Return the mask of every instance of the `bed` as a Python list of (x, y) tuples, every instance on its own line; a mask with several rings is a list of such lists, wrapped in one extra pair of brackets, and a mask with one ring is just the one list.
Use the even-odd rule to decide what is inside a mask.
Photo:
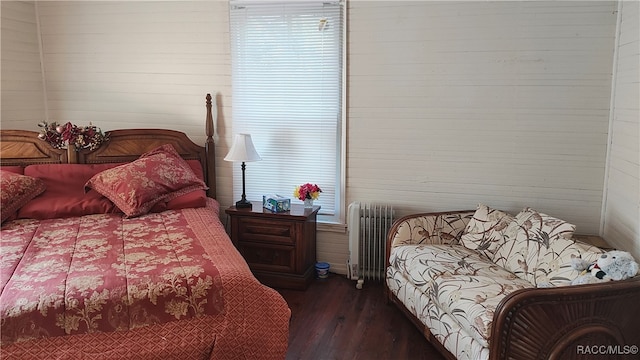
[(92, 148), (56, 148), (39, 138), (40, 132), (19, 130), (0, 130), (0, 156), (3, 192), (0, 275), (1, 341), (0, 358), (8, 359), (283, 359), (287, 350), (290, 310), (283, 298), (274, 290), (259, 283), (251, 273), (245, 261), (232, 244), (219, 218), (219, 205), (215, 198), (215, 170), (211, 95), (206, 95), (206, 142), (204, 147), (194, 144), (183, 132), (161, 129), (133, 129), (108, 131), (108, 140)]

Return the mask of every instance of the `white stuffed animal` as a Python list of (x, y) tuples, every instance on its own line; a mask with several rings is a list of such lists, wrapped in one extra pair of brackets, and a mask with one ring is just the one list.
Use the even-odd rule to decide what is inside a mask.
[(617, 280), (623, 280), (635, 276), (639, 270), (639, 266), (630, 253), (625, 251), (613, 250), (603, 254), (594, 262), (589, 262), (585, 261), (580, 258), (572, 258), (572, 266), (574, 269), (582, 272), (577, 278), (572, 281), (572, 285), (586, 284)]

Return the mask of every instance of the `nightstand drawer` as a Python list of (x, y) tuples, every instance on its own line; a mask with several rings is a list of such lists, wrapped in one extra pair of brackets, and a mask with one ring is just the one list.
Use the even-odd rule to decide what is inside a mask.
[(252, 270), (258, 270), (284, 272), (294, 272), (295, 268), (295, 252), (294, 248), (290, 246), (275, 245), (241, 242), (239, 244), (239, 249), (248, 264)]
[(238, 220), (239, 225), (238, 240), (241, 242), (245, 241), (269, 243), (272, 244), (277, 243), (287, 245), (295, 245), (295, 233), (296, 223), (289, 221), (276, 221), (272, 220), (266, 221), (261, 219), (240, 217)]
[(289, 212), (275, 213), (263, 208), (261, 203), (254, 203), (251, 208), (237, 208), (233, 206), (224, 211), (229, 215), (230, 227), (230, 237), (234, 244), (249, 266), (255, 277), (265, 285), (278, 288), (305, 289), (314, 278), (316, 258), (316, 218), (320, 207), (305, 208), (301, 205), (293, 204)]

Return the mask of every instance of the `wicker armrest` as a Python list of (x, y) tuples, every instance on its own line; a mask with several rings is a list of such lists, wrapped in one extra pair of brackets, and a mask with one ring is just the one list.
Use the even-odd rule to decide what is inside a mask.
[(595, 284), (539, 289), (524, 289), (511, 293), (498, 305), (494, 316), (490, 341), (490, 359), (582, 359), (595, 350), (603, 357), (621, 355), (636, 357), (640, 342), (640, 315), (640, 276), (631, 279)]

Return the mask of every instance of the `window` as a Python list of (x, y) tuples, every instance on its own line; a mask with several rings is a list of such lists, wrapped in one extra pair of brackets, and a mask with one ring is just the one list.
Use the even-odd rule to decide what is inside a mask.
[[(344, 50), (343, 31), (344, 13), (342, 4), (311, 1), (272, 3), (241, 1), (230, 1), (230, 27), (232, 70), (233, 133), (250, 133), (262, 161), (246, 164), (246, 193), (249, 200), (262, 200), (262, 195), (277, 194), (292, 198), (292, 203), (300, 202), (292, 196), (295, 186), (308, 182), (318, 184), (323, 192), (315, 204), (321, 205), (319, 221), (342, 222), (343, 202), (343, 58)], [(234, 200), (242, 194), (240, 166), (234, 166)]]

